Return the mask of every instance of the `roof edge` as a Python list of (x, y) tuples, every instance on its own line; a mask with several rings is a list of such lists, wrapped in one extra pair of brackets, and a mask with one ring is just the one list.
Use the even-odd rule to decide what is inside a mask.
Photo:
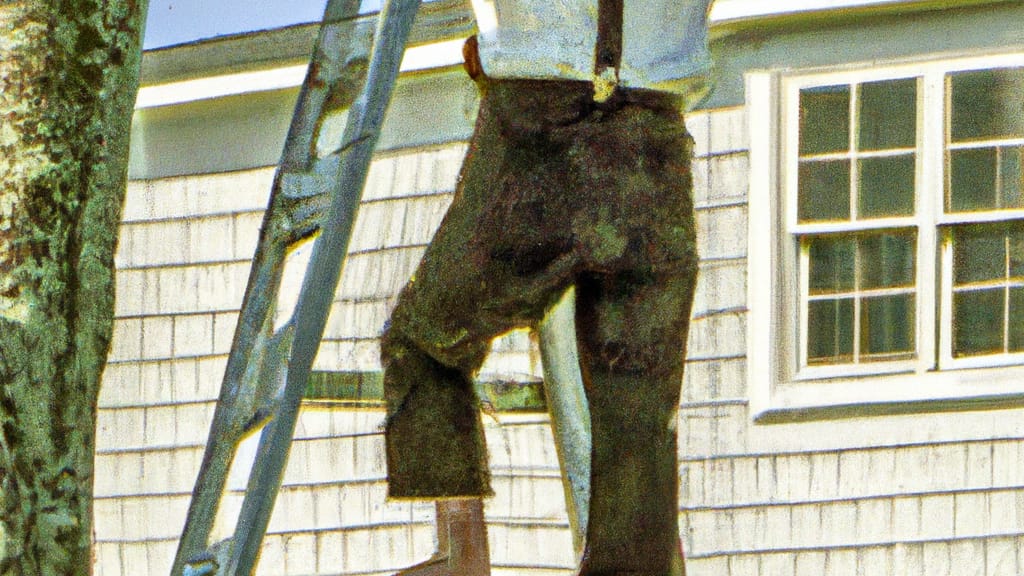
[[(148, 50), (143, 55), (141, 78), (143, 85), (154, 85), (205, 77), (280, 68), (307, 63), (319, 28), (319, 21), (266, 30), (228, 35)], [(818, 26), (868, 17), (902, 15), (942, 9), (964, 9), (990, 4), (1004, 4), (1020, 0), (788, 0), (785, 9), (777, 8), (782, 2), (770, 0), (716, 0), (711, 9), (710, 20), (713, 38), (721, 38), (739, 32), (801, 26)], [(436, 0), (422, 5), (410, 37), (410, 45), (422, 44), (469, 36), (477, 30), (469, 0)], [(371, 25), (378, 13), (367, 13), (353, 20), (354, 25)]]
[[(153, 85), (192, 79), (199, 77), (247, 72), (307, 63), (320, 26), (319, 21), (264, 30), (227, 35), (147, 50), (143, 54), (141, 80), (143, 85)], [(414, 45), (467, 36), (475, 32), (475, 22), (467, 0), (438, 0), (422, 4), (410, 37), (409, 45)], [(351, 22), (355, 26), (370, 26), (379, 13), (361, 14)]]

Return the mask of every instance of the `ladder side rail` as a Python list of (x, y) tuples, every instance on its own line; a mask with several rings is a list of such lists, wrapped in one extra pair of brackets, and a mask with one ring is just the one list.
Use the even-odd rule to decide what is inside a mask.
[[(172, 569), (173, 576), (181, 574), (188, 559), (205, 550), (237, 444), (245, 435), (244, 423), (255, 411), (255, 393), (252, 376), (260, 371), (252, 369), (253, 364), (272, 360), (273, 348), (267, 346), (273, 325), (273, 314), (288, 246), (281, 237), (291, 204), (284, 201), (283, 179), (279, 168), (272, 188), (242, 306), (200, 470), (194, 488), (187, 517)], [(313, 57), (320, 64), (309, 71), (299, 96), (282, 156), (282, 163), (291, 167), (308, 166), (313, 160), (314, 123), (319, 121), (332, 84), (323, 81), (324, 77), (339, 76), (337, 52), (324, 46), (358, 15), (359, 0), (330, 0), (325, 11), (325, 22), (319, 34)]]
[(589, 515), (591, 452), (592, 442), (588, 404), (581, 375), (575, 328), (575, 290), (571, 287), (554, 306), (550, 308), (538, 328), (539, 341), (544, 375), (544, 391), (550, 417), (552, 432), (560, 466), (568, 516), (576, 558), (582, 557)]
[(282, 479), (302, 398), (315, 356), (319, 346), (347, 252), (355, 217), (368, 170), (398, 73), (406, 42), (417, 12), (420, 0), (388, 0), (381, 10), (365, 88), (350, 109), (341, 150), (342, 155), (331, 203), (321, 223), (321, 232), (315, 243), (293, 319), (295, 333), (287, 369), (287, 383), (275, 417), (264, 429), (238, 521), (239, 532), (235, 539), (231, 559), (224, 574), (235, 576), (248, 576), (254, 567)]
[[(310, 67), (296, 103), (277, 174), (278, 179), (284, 173), (295, 171), (308, 171), (315, 158), (314, 152), (320, 123), (336, 90), (342, 90), (355, 96), (364, 79), (351, 74), (350, 67), (368, 56), (370, 48), (369, 35), (364, 39), (360, 35), (361, 20), (359, 16), (360, 0), (329, 0), (310, 60)], [(334, 108), (345, 107), (336, 102)], [(352, 102), (343, 102), (347, 106)]]

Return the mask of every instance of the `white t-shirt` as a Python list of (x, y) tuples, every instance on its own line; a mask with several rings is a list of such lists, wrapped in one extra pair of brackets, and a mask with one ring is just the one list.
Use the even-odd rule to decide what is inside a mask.
[[(598, 0), (471, 0), (479, 28), (478, 40), (481, 63), (488, 77), (498, 78), (563, 79), (595, 81), (594, 69), (598, 6)], [(707, 42), (707, 16), (710, 0), (624, 0), (622, 54), (617, 83), (624, 87), (653, 89), (680, 93), (692, 99), (703, 92), (710, 64)]]

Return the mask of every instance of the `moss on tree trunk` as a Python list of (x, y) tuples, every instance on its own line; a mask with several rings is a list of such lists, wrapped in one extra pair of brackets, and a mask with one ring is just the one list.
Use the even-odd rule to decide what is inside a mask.
[(129, 129), (138, 80), (141, 32), (146, 0), (17, 0), (0, 4), (0, 529), (0, 575), (83, 575), (91, 573), (92, 503), (94, 436), (98, 388), (109, 345), (112, 323), (114, 290), (113, 259), (125, 187)]

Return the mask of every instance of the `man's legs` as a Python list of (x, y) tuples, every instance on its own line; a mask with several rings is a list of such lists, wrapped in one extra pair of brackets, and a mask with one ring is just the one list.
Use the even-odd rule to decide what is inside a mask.
[(488, 493), (485, 449), (469, 376), (479, 367), (491, 338), (507, 329), (535, 323), (572, 280), (578, 281), (578, 326), (594, 436), (592, 495), (584, 574), (635, 573), (661, 576), (682, 574), (677, 523), (678, 506), (675, 426), (686, 334), (696, 272), (689, 176), (690, 139), (669, 97), (627, 94), (643, 102), (598, 110), (588, 106), (589, 84), (512, 81), (491, 84), (486, 92), (456, 198), (413, 280), (403, 291), (382, 344), (388, 414), (387, 447), (391, 496), (435, 499)]
[[(481, 324), (478, 307), (489, 298), (483, 282), (485, 270), (465, 263), (472, 255), (471, 238), (485, 197), (478, 186), (493, 177), (494, 167), (469, 157), (463, 165), (460, 187), (442, 224), (409, 283), (403, 288), (381, 340), (381, 353), (387, 409), (386, 440), (389, 488), (390, 497), (424, 499), (488, 495), (490, 490), (485, 447), (475, 392), (470, 378), (485, 357), (491, 340), (503, 327)], [(470, 150), (489, 147), (490, 132), (475, 134)]]
[[(509, 329), (536, 323), (572, 280), (576, 259), (565, 221), (570, 213), (558, 203), (571, 204), (573, 199), (565, 197), (564, 170), (544, 130), (529, 129), (536, 121), (550, 118), (530, 102), (517, 102), (520, 95), (537, 100), (538, 94), (494, 87), (483, 98), (477, 124), (453, 203), (411, 282), (403, 290), (381, 343), (388, 417), (386, 438), (390, 496), (400, 498), (437, 499), (439, 556), (402, 574), (424, 575), (439, 567), (455, 576), (480, 576), (490, 572), (481, 497), (490, 493), (486, 450), (471, 378), (486, 355), (491, 338)], [(527, 112), (505, 109), (512, 102)], [(552, 87), (552, 92), (560, 96), (566, 91)]]
[[(567, 144), (554, 138), (543, 124), (561, 116), (572, 117), (576, 100), (561, 83), (530, 83), (548, 91), (524, 90), (498, 82), (486, 84), (477, 123), (454, 200), (412, 280), (402, 291), (381, 344), (387, 412), (387, 449), (390, 496), (401, 498), (438, 498), (486, 495), (490, 493), (485, 447), (471, 378), (484, 359), (492, 338), (510, 329), (535, 324), (571, 282), (578, 262), (568, 224), (576, 203), (567, 180), (564, 158), (560, 154)], [(549, 104), (550, 113), (536, 102), (546, 102), (545, 93), (567, 100), (566, 106)], [(578, 91), (588, 84), (570, 83)]]
[(599, 120), (579, 129), (570, 158), (579, 177), (582, 206), (573, 224), (580, 247), (583, 271), (576, 276), (577, 298), (576, 324), (583, 379), (591, 416), (592, 442), (591, 493), (586, 547), (580, 573), (587, 576), (608, 575), (680, 576), (683, 572), (678, 523), (678, 476), (676, 426), (687, 335), (698, 264), (692, 203), (690, 166), (692, 141), (670, 95), (640, 91), (625, 91), (622, 105), (603, 112)]
[(684, 572), (678, 528), (678, 482), (676, 424), (682, 378), (685, 342), (697, 270), (694, 264), (676, 272), (642, 279), (625, 275), (587, 275), (577, 285), (577, 319), (580, 350), (591, 417), (593, 443), (590, 510), (586, 549), (581, 574), (630, 574), (652, 576), (682, 576)]

